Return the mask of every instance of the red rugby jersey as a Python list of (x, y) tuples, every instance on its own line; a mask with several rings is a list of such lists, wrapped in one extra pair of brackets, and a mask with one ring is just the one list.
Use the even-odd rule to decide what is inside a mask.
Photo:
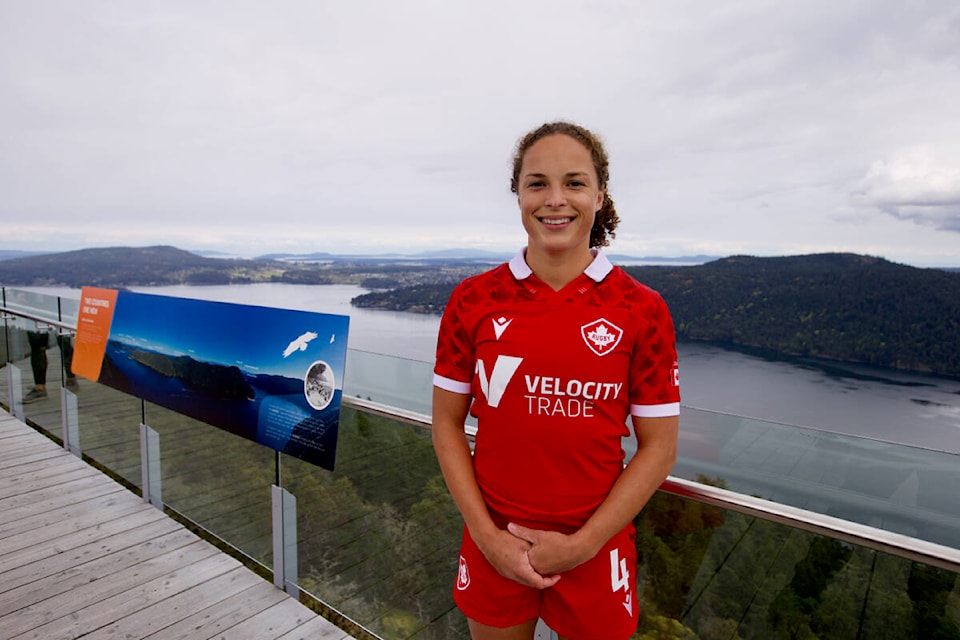
[(494, 519), (502, 526), (507, 522), (571, 531), (584, 523), (604, 499), (621, 472), (624, 459), (621, 438), (628, 434), (627, 415), (657, 417), (678, 415), (680, 398), (674, 328), (669, 311), (660, 295), (612, 265), (600, 251), (585, 272), (557, 293), (533, 275), (520, 252), (509, 262), (459, 283), (447, 304), (439, 329), (434, 382), (439, 388), (472, 396), (471, 413), (479, 420), (473, 460), (477, 482)]

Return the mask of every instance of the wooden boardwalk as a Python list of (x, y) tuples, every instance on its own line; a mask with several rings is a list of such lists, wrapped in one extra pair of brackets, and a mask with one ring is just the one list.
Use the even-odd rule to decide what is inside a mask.
[(148, 639), (344, 640), (352, 637), (222, 551), (36, 431), (0, 409), (0, 639)]

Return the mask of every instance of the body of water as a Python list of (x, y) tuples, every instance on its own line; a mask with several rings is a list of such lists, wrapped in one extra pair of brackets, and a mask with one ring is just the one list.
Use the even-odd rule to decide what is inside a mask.
[[(764, 357), (707, 344), (682, 342), (678, 347), (680, 363), (682, 400), (685, 406), (956, 453), (960, 453), (960, 380), (824, 361)], [(351, 285), (322, 285), (253, 284), (249, 285), (143, 287), (132, 288), (138, 292), (337, 314), (350, 316), (349, 348), (432, 363), (439, 320), (438, 316), (354, 308), (348, 301), (366, 290)], [(55, 295), (78, 298), (78, 290), (33, 289)]]

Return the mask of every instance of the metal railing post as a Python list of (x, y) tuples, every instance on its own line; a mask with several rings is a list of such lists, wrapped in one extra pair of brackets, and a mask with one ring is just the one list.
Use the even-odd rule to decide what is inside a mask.
[(11, 363), (7, 365), (8, 371), (8, 395), (9, 393), (11, 411), (12, 415), (21, 421), (26, 422), (25, 414), (22, 399), (23, 399), (22, 388), (22, 378), (20, 369), (15, 365)]
[(297, 584), (297, 552), (296, 501), (295, 496), (277, 485), (271, 485), (272, 503), (272, 520), (274, 584), (295, 598), (299, 598), (300, 590)]
[(143, 500), (151, 504), (159, 510), (163, 511), (160, 449), (159, 436), (157, 432), (144, 423), (140, 423), (140, 432), (142, 490)]
[(78, 457), (82, 457), (81, 449), (79, 441), (79, 421), (78, 402), (75, 394), (65, 388), (61, 388), (61, 410), (63, 441), (63, 448), (72, 453)]

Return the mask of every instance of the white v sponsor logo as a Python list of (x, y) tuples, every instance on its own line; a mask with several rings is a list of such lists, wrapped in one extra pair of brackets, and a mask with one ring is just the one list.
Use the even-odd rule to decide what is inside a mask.
[(518, 357), (506, 356), (498, 356), (494, 364), (493, 369), (488, 378), (483, 360), (478, 360), (476, 364), (476, 372), (479, 377), (480, 386), (489, 406), (495, 408), (499, 405), (507, 386), (523, 359)]
[(496, 337), (499, 340), (507, 328), (511, 323), (513, 319), (506, 319), (505, 317), (501, 317), (492, 321)]

